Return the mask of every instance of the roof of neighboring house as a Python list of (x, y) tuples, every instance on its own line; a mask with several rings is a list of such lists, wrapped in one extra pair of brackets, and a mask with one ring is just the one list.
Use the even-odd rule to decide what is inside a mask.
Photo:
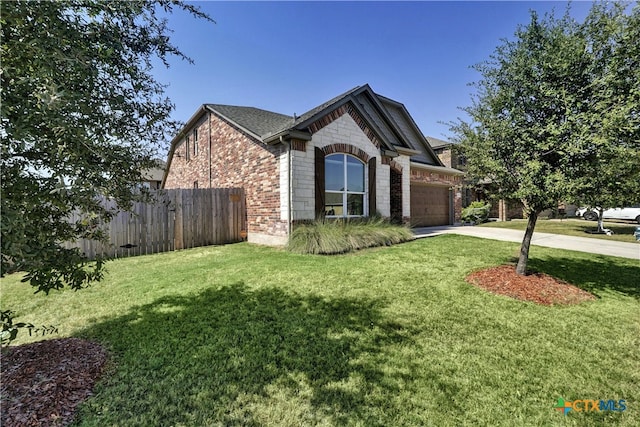
[(431, 136), (426, 136), (426, 138), (430, 145), (433, 149), (438, 149), (453, 145), (454, 143), (436, 138)]
[(165, 172), (166, 164), (163, 160), (156, 159), (157, 167), (146, 170), (142, 174), (144, 179), (147, 181), (162, 181)]

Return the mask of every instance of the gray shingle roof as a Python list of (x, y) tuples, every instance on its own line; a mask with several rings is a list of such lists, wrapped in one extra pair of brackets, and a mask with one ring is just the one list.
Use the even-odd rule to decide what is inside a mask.
[(453, 144), (452, 142), (446, 141), (430, 136), (425, 136), (431, 147), (435, 149), (442, 148)]
[[(398, 115), (409, 114), (403, 106), (394, 100), (375, 94), (367, 85), (355, 87), (317, 106), (298, 117), (294, 117), (253, 107), (237, 106), (214, 104), (205, 104), (206, 107), (259, 139), (263, 141), (271, 136), (294, 129), (308, 126), (308, 121), (313, 120), (315, 116), (324, 112), (335, 104), (339, 104), (351, 99), (358, 104), (357, 107), (364, 108), (362, 112), (381, 135), (386, 140), (393, 144), (399, 144), (392, 136), (392, 131), (386, 128), (381, 129), (379, 121), (373, 120), (369, 113), (372, 106), (368, 109), (366, 99), (361, 98), (362, 90), (371, 92), (372, 96), (382, 101), (382, 109), (387, 109), (390, 115), (387, 119), (392, 121), (397, 126)], [(431, 155), (429, 149), (416, 142), (415, 139), (426, 139), (432, 149), (442, 148), (451, 144), (451, 142), (428, 136), (416, 135), (401, 127), (398, 131), (402, 134), (402, 138), (414, 142), (409, 145), (423, 153), (413, 156), (415, 161), (421, 161), (428, 164), (438, 163), (437, 157)], [(405, 112), (401, 114), (393, 111), (389, 112), (389, 108), (393, 109), (391, 104), (399, 104)]]
[(208, 108), (212, 109), (239, 126), (249, 131), (259, 137), (273, 133), (276, 131), (289, 128), (294, 124), (294, 118), (289, 116), (252, 107), (235, 106), (215, 104), (206, 104)]

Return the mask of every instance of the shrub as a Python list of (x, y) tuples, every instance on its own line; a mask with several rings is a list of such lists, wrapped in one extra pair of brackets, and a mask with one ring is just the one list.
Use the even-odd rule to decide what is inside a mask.
[(302, 224), (295, 227), (290, 236), (287, 249), (294, 253), (317, 254), (339, 254), (370, 247), (396, 244), (413, 239), (413, 234), (409, 228), (405, 226), (395, 225), (380, 217), (373, 217), (365, 219), (340, 219), (336, 220), (320, 219), (308, 224)]
[(465, 222), (471, 222), (475, 224), (485, 223), (488, 219), (491, 206), (490, 203), (486, 203), (479, 201), (474, 201), (470, 205), (462, 210), (462, 220)]

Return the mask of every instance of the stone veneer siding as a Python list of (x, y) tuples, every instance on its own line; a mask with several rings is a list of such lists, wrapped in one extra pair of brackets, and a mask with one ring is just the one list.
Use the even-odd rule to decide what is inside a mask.
[[(284, 243), (288, 232), (288, 222), (281, 217), (280, 169), (283, 154), (287, 148), (283, 146), (268, 146), (256, 140), (212, 113), (206, 114), (197, 124), (199, 154), (194, 156), (193, 147), (193, 127), (185, 135), (191, 135), (190, 152), (190, 159), (186, 161), (186, 145), (184, 139), (176, 146), (164, 188), (193, 188), (196, 182), (199, 188), (219, 188), (244, 187), (246, 199), (248, 240), (258, 243)], [(281, 238), (274, 241), (273, 236)]]
[[(291, 150), (293, 174), (292, 193), (292, 208), (291, 213), (293, 221), (304, 220), (311, 220), (315, 218), (315, 189), (314, 172), (315, 146), (328, 153), (344, 152), (352, 154), (364, 161), (376, 157), (376, 210), (386, 217), (390, 217), (390, 169), (389, 164), (383, 164), (379, 149), (371, 139), (368, 130), (363, 128), (359, 118), (351, 108), (341, 107), (313, 124), (310, 128), (314, 130), (311, 141), (307, 143), (306, 151)], [(404, 173), (408, 182), (408, 172)]]

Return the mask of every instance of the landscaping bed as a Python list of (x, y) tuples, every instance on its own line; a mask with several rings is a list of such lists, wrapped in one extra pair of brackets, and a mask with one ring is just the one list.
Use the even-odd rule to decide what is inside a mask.
[(3, 349), (2, 360), (2, 383), (1, 387), (2, 405), (0, 424), (4, 426), (63, 426), (68, 424), (75, 418), (77, 406), (91, 395), (94, 386), (101, 375), (107, 360), (107, 351), (101, 346), (93, 342), (77, 338), (62, 338), (49, 340)]
[(465, 279), (471, 284), (495, 294), (506, 296), (519, 300), (533, 302), (544, 305), (566, 304), (577, 304), (582, 302), (595, 300), (595, 296), (590, 293), (568, 283), (543, 273), (532, 273), (525, 275), (518, 275), (512, 265), (504, 265), (480, 270), (472, 273)]

